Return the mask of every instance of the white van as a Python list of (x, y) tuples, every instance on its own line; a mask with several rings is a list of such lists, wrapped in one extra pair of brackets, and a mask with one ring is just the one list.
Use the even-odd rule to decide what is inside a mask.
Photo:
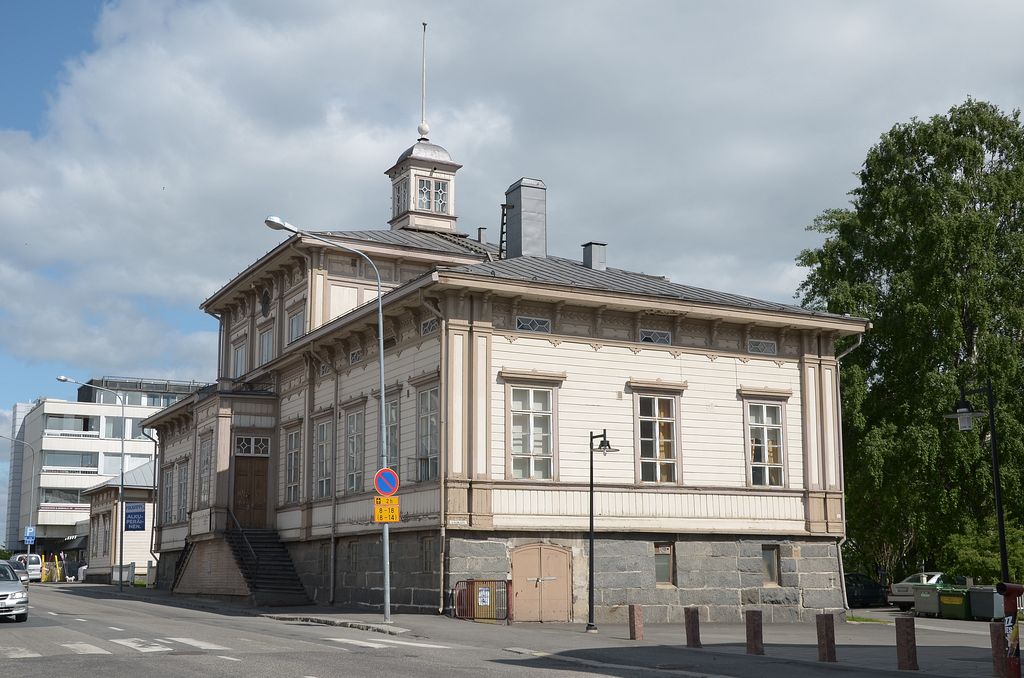
[(42, 560), (39, 554), (33, 553), (23, 553), (15, 556), (11, 559), (17, 560), (22, 563), (26, 567), (30, 581), (41, 581), (42, 565)]

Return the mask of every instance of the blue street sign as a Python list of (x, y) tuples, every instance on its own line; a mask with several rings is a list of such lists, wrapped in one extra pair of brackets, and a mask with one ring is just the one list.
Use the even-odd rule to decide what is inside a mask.
[(125, 505), (125, 531), (145, 531), (145, 504), (141, 502), (127, 502)]
[(374, 477), (374, 486), (377, 492), (383, 496), (391, 496), (395, 494), (399, 487), (399, 478), (397, 472), (390, 468), (383, 468), (378, 470)]
[(35, 536), (25, 536), (23, 540), (26, 545), (31, 545), (35, 543)]
[(36, 535), (36, 530), (35, 526), (30, 525), (25, 527), (24, 532), (25, 539), (30, 538), (34, 538)]

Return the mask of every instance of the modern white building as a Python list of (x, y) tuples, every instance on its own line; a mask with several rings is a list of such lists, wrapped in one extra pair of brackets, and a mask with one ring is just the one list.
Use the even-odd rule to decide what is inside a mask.
[[(588, 615), (588, 558), (594, 557), (597, 619), (624, 620), (628, 603), (644, 603), (650, 621), (680, 620), (684, 606), (698, 606), (704, 619), (740, 621), (744, 609), (761, 609), (771, 621), (794, 621), (844, 609), (840, 546), (845, 530), (837, 340), (865, 332), (867, 321), (690, 286), (608, 265), (615, 251), (592, 241), (573, 259), (547, 253), (546, 184), (522, 178), (494, 197), (502, 234), (494, 245), (456, 230), (456, 164), (445, 149), (421, 138), (387, 170), (394, 204), (389, 229), (293, 234), (201, 303), (221, 323), (218, 382), (146, 420), (160, 435), (157, 541), (160, 585), (182, 593), (259, 598), (277, 592), (294, 565), (297, 591), (319, 602), (381, 606), (385, 561), (390, 567), (391, 602), (397, 610), (442, 611), (458, 605), (466, 580), (489, 580), (487, 598), (507, 591), (517, 621), (580, 621)], [(372, 481), (383, 459), (401, 476), (399, 519), (391, 528), (386, 562)], [(375, 269), (343, 248), (356, 248), (374, 261), (382, 282), (383, 333), (378, 330)], [(605, 430), (613, 451), (591, 451)], [(622, 232), (641, 239), (642, 225), (629, 223)], [(588, 536), (591, 515), (597, 532), (592, 554)]]
[[(47, 397), (38, 399), (31, 405), (15, 404), (11, 462), (9, 511), (7, 542), (12, 550), (25, 550), (24, 530), (27, 525), (36, 525), (36, 541), (32, 551), (46, 553), (63, 551), (68, 538), (76, 536), (76, 523), (90, 519), (90, 502), (84, 491), (107, 479), (120, 476), (123, 435), (124, 467), (127, 472), (154, 460), (155, 441), (148, 438), (139, 422), (197, 389), (201, 384), (165, 380), (117, 377), (105, 377), (91, 380), (77, 389), (77, 401)], [(124, 413), (117, 397), (110, 390), (124, 397)], [(109, 390), (94, 389), (92, 384)]]

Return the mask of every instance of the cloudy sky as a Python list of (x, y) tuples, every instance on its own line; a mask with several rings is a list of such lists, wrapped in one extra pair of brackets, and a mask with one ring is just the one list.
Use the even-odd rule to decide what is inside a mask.
[[(1018, 46), (1024, 8), (1019, 2), (826, 2), (624, 2), (524, 0), (515, 3), (298, 0), (64, 2), (43, 0), (0, 5), (0, 77), (5, 93), (0, 125), (0, 434), (10, 434), (10, 407), (42, 396), (75, 397), (53, 377), (63, 372), (80, 379), (113, 375), (211, 380), (215, 370), (216, 324), (197, 310), (198, 303), (282, 239), (261, 225), (266, 214), (277, 214), (305, 229), (385, 228), (391, 201), (384, 171), (415, 140), (419, 111), (421, 21), (428, 21), (428, 110), (431, 138), (460, 162), (457, 211), (465, 233), (485, 225), (494, 239), (505, 187), (522, 176), (542, 178), (548, 186), (549, 253), (577, 258), (588, 239), (607, 241), (610, 265), (670, 276), (674, 281), (790, 302), (803, 274), (793, 263), (799, 250), (819, 243), (805, 228), (821, 210), (844, 205), (867, 149), (896, 122), (940, 113), (972, 96), (1012, 111), (1024, 99), (1024, 51)], [(6, 442), (0, 439), (0, 488), (5, 486)]]

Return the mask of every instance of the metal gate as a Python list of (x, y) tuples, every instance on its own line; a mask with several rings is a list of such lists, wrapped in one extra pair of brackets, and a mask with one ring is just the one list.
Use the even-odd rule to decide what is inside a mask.
[(453, 590), (453, 612), (455, 617), (461, 619), (505, 621), (509, 618), (508, 602), (509, 598), (508, 594), (510, 582), (502, 580), (465, 580), (457, 583)]

